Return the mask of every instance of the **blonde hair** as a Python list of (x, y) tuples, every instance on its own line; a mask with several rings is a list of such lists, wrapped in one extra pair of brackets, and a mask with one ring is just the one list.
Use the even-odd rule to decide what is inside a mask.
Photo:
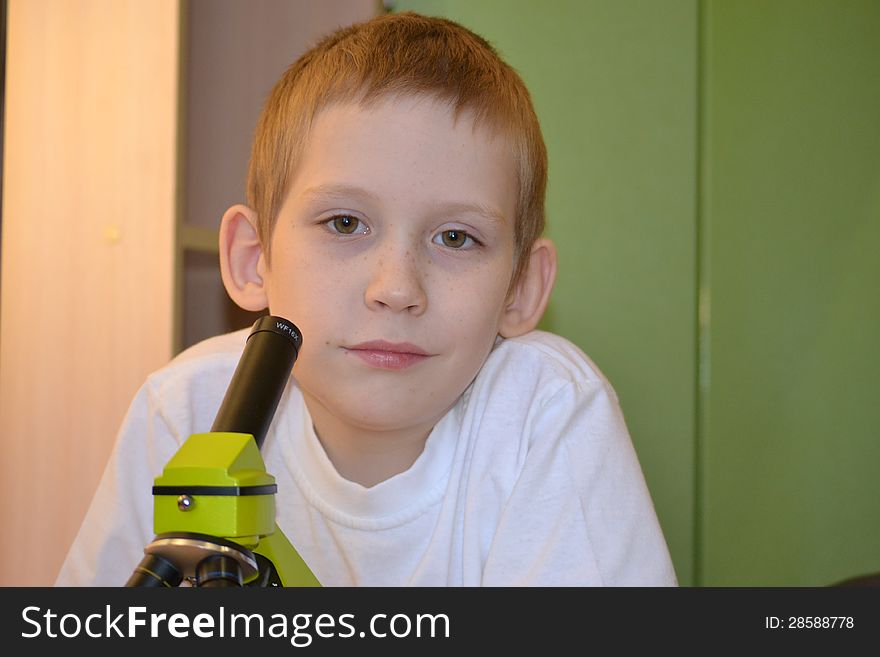
[(335, 102), (357, 101), (365, 105), (399, 94), (431, 96), (450, 104), (456, 118), (464, 111), (471, 112), (477, 124), (485, 125), (509, 139), (516, 168), (518, 188), (514, 234), (515, 246), (512, 286), (526, 268), (532, 245), (543, 231), (547, 165), (546, 149), (530, 96), (521, 78), (484, 39), (451, 20), (408, 13), (384, 15), (337, 31), (321, 40), (286, 71), (270, 93), (256, 127), (247, 182), (248, 204), (257, 212), (257, 231), (268, 260), (272, 231), (314, 119), (320, 110)]

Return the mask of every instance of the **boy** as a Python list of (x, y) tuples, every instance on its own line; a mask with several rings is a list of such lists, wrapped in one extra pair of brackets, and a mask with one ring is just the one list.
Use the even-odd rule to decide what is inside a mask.
[[(542, 237), (547, 154), (524, 83), (482, 39), (450, 21), (398, 13), (337, 31), (308, 52), (282, 77), (268, 98), (256, 130), (248, 182), (248, 206), (235, 205), (223, 216), (220, 235), (221, 271), (228, 294), (242, 307), (288, 317), (303, 331), (303, 346), (263, 447), (267, 470), (277, 478), (277, 523), (323, 585), (674, 585), (676, 577), (614, 393), (592, 363), (565, 339), (534, 330), (547, 304), (557, 269), (553, 243)], [(240, 356), (247, 330), (204, 341), (152, 375), (134, 400), (96, 497), (57, 583), (123, 585), (153, 538), (151, 483), (189, 434), (208, 430)]]

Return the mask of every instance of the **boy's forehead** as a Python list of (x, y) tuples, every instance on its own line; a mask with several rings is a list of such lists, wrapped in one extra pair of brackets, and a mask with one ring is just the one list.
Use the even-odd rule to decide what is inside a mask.
[[(352, 105), (327, 111), (313, 127), (313, 132), (292, 179), (291, 190), (301, 202), (327, 202), (352, 200), (374, 205), (405, 199), (440, 213), (477, 215), (493, 223), (510, 223), (515, 212), (517, 189), (512, 157), (500, 144), (493, 143), (486, 133), (472, 134), (470, 123), (454, 126), (450, 108), (441, 109), (449, 121), (436, 120), (436, 107), (421, 117), (382, 114), (377, 108)], [(400, 127), (391, 123), (395, 118), (400, 120)]]
[[(451, 146), (481, 154), (487, 159), (502, 160), (501, 166), (513, 165), (515, 159), (513, 140), (500, 129), (486, 120), (479, 119), (473, 110), (466, 108), (457, 110), (451, 101), (429, 94), (389, 94), (376, 99), (353, 99), (330, 102), (316, 112), (304, 138), (302, 155), (306, 156), (327, 145), (328, 141), (338, 143), (340, 134), (353, 143), (370, 143), (380, 151), (382, 146), (410, 146), (414, 149), (430, 149), (447, 152)], [(353, 149), (354, 154), (365, 155)]]
[(487, 140), (492, 141), (505, 139), (500, 126), (486, 117), (478, 117), (476, 112), (468, 106), (456, 107), (455, 101), (432, 92), (389, 92), (384, 94), (366, 97), (362, 94), (330, 100), (315, 110), (311, 123), (311, 131), (318, 124), (334, 124), (352, 114), (365, 117), (378, 115), (395, 114), (402, 116), (422, 116), (426, 111), (433, 114), (432, 124), (437, 124), (437, 117), (443, 117), (441, 124), (462, 134), (467, 133), (474, 140)]
[[(356, 196), (365, 200), (376, 200), (399, 182), (400, 186), (421, 183), (432, 202), (480, 212), (490, 218), (503, 220), (509, 213), (507, 197), (516, 195), (514, 159), (510, 145), (497, 134), (476, 121), (472, 111), (464, 111), (456, 115), (451, 103), (432, 97), (408, 95), (396, 95), (368, 102), (353, 100), (332, 102), (316, 113), (289, 188), (302, 199), (326, 199)], [(504, 190), (500, 202), (486, 202), (487, 198), (499, 199), (499, 190)]]

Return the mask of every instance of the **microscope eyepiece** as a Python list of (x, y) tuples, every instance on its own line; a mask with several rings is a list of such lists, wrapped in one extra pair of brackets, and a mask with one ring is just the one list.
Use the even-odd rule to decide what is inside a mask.
[(278, 316), (267, 315), (257, 320), (252, 327), (243, 352), (211, 429), (212, 432), (230, 432), (252, 434), (257, 445), (261, 447), (302, 345), (302, 335), (298, 328), (290, 321)]

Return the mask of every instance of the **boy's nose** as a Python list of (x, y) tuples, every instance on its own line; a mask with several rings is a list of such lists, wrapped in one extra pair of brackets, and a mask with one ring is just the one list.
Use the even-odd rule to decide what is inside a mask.
[(370, 309), (377, 310), (386, 309), (395, 312), (407, 312), (414, 315), (420, 315), (426, 310), (427, 298), (423, 283), (423, 273), (419, 265), (417, 256), (407, 249), (387, 249), (378, 255), (365, 294), (365, 303)]

